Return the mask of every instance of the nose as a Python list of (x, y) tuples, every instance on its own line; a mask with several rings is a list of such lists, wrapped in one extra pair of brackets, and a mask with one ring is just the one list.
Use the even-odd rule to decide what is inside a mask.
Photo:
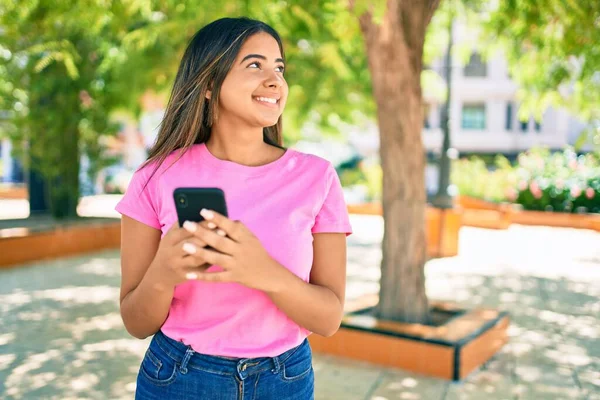
[(284, 81), (282, 77), (273, 71), (265, 80), (264, 83), (265, 87), (279, 89), (284, 83)]

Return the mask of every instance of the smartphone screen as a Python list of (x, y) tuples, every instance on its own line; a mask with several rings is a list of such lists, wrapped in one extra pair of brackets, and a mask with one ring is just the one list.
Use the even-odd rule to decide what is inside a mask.
[(197, 188), (176, 188), (173, 193), (179, 224), (181, 227), (186, 220), (194, 222), (200, 222), (205, 219), (200, 215), (200, 211), (204, 208), (215, 211), (228, 217), (224, 191), (219, 188)]

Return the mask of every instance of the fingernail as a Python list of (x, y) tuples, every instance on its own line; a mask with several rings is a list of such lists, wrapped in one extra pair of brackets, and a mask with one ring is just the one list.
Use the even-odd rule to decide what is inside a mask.
[(191, 272), (186, 274), (186, 279), (187, 279), (191, 280), (199, 278), (197, 277), (199, 276), (195, 273)]
[(197, 224), (193, 222), (189, 221), (185, 221), (183, 225), (183, 228), (187, 230), (188, 232), (192, 233), (196, 232), (197, 228)]
[(195, 254), (197, 251), (197, 249), (195, 245), (186, 242), (186, 243), (183, 244), (183, 247), (182, 247), (185, 252), (189, 254)]
[(225, 237), (226, 235), (226, 234), (223, 230), (219, 229), (215, 232), (219, 235)]
[(213, 229), (216, 228), (216, 224), (212, 222), (209, 222), (207, 225), (209, 229)]
[(214, 217), (214, 213), (211, 211), (206, 209), (202, 209), (199, 214), (207, 220), (212, 220)]

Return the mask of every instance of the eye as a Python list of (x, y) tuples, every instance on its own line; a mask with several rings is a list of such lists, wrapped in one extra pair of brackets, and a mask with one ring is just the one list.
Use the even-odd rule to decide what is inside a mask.
[[(248, 65), (248, 68), (251, 68), (249, 67), (255, 68), (260, 68), (261, 66), (260, 62), (256, 61), (258, 62), (252, 62), (252, 63)], [(257, 66), (256, 67), (252, 67), (253, 66)]]
[(276, 68), (280, 70), (278, 72), (284, 73), (285, 69), (285, 67), (283, 66), (279, 66)]

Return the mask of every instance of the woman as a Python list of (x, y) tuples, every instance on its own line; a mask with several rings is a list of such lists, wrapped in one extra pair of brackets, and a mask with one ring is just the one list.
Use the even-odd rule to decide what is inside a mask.
[[(136, 399), (313, 399), (314, 379), (310, 346), (306, 338), (311, 332), (329, 337), (338, 330), (342, 318), (345, 289), (346, 236), (352, 232), (338, 177), (331, 163), (317, 157), (281, 147), (281, 117), (289, 90), (284, 77), (284, 54), (280, 37), (271, 27), (256, 20), (227, 18), (214, 21), (195, 34), (183, 56), (159, 135), (146, 163), (135, 174), (122, 201), (115, 207), (122, 215), (122, 261), (121, 314), (128, 332), (139, 339), (154, 335), (138, 373)], [(210, 210), (202, 210), (203, 223), (186, 222), (180, 229), (172, 194), (176, 187), (219, 187), (225, 192), (229, 218)]]

